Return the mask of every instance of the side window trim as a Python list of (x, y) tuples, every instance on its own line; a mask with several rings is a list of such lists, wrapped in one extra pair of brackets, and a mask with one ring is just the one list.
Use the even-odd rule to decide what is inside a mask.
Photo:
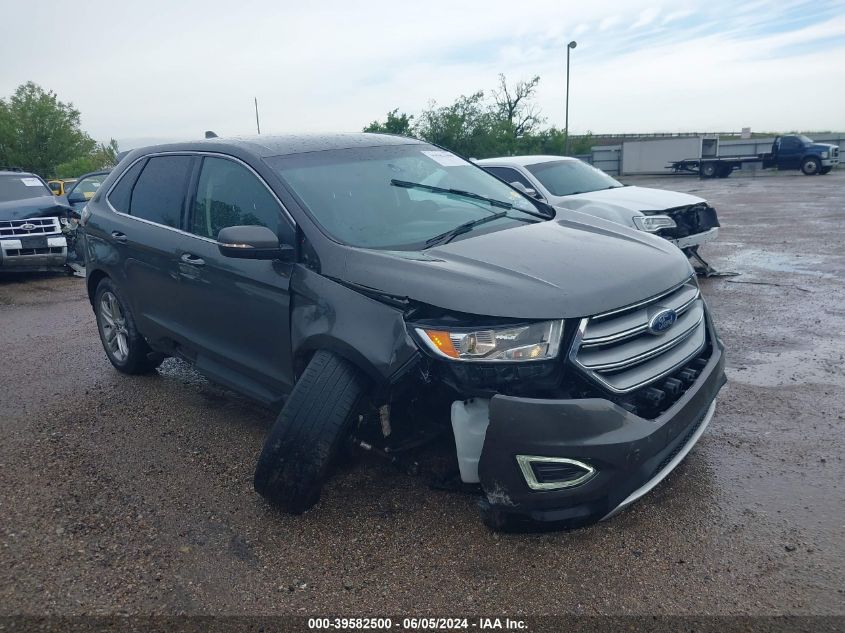
[[(233, 156), (217, 152), (204, 152), (187, 150), (183, 151), (158, 152), (143, 155), (128, 165), (121, 175), (110, 187), (105, 196), (106, 203), (111, 211), (117, 214), (156, 226), (178, 232), (193, 238), (217, 244), (217, 240), (197, 235), (181, 228), (176, 228), (158, 223), (117, 210), (109, 200), (109, 196), (128, 171), (137, 163), (158, 156), (189, 155), (195, 158), (214, 157), (229, 160), (245, 167), (269, 192), (281, 209), (283, 218), (290, 226), (293, 235), (297, 234), (298, 226), (292, 215), (276, 193), (252, 167), (243, 161)], [(195, 199), (197, 185), (202, 161), (198, 160), (199, 166), (193, 167), (188, 182), (189, 189), (185, 197), (186, 203)], [(189, 226), (188, 222), (191, 218), (192, 210), (188, 209), (184, 214), (182, 226)], [(130, 195), (130, 200), (136, 184), (146, 164), (136, 176)]]

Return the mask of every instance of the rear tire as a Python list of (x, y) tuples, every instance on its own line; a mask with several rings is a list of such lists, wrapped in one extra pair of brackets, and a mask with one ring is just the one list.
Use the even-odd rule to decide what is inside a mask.
[(95, 292), (94, 307), (99, 334), (108, 359), (117, 370), (130, 375), (152, 373), (164, 360), (164, 355), (153, 352), (142, 335), (138, 331), (128, 303), (116, 285), (108, 278), (104, 278), (99, 283)]
[(716, 163), (712, 162), (706, 162), (701, 164), (700, 169), (700, 173), (703, 178), (715, 178), (718, 172), (718, 167)]
[(817, 175), (819, 172), (820, 174), (821, 166), (819, 159), (814, 157), (807, 157), (802, 161), (801, 166), (801, 170), (803, 174), (808, 175)]
[(366, 382), (363, 373), (345, 359), (326, 351), (317, 351), (296, 384), (268, 435), (257, 464), (254, 479), (254, 489), (272, 503), (293, 514), (301, 514), (315, 505), (319, 499), (322, 486), (337, 459), (343, 443), (347, 440), (353, 428), (364, 398)]

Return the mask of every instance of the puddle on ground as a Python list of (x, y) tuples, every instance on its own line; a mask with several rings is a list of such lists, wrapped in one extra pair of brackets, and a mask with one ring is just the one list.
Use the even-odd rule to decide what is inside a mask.
[(845, 345), (831, 345), (828, 339), (824, 343), (813, 348), (782, 351), (775, 353), (759, 351), (749, 351), (743, 354), (743, 359), (725, 369), (730, 381), (761, 387), (775, 387), (798, 384), (826, 384), (845, 388), (845, 364), (842, 359), (845, 354)]
[[(827, 279), (836, 279), (836, 275), (812, 268), (824, 265), (824, 258), (814, 255), (808, 255), (800, 256), (754, 249), (748, 249), (741, 252), (729, 255), (726, 259), (731, 269), (744, 271), (748, 268), (755, 268), (778, 273), (791, 273)], [(722, 267), (726, 267), (726, 263), (722, 263)]]

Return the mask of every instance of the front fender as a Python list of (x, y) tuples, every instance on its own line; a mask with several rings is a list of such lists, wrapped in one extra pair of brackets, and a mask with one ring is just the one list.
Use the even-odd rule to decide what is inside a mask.
[(379, 386), (390, 385), (419, 355), (419, 351), (406, 329), (403, 313), (400, 309), (375, 300), (298, 264), (294, 269), (291, 281), (291, 341), (295, 360), (302, 360), (318, 349), (329, 350), (347, 359), (361, 369)]

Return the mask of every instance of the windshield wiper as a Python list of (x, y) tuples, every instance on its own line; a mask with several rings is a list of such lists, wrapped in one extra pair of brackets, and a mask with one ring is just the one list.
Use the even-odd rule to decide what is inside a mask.
[(480, 225), (508, 216), (506, 211), (500, 211), (481, 218), (463, 223), (450, 230), (426, 240), (424, 248), (428, 248), (437, 245), (447, 243), (459, 235), (466, 233)]
[(508, 209), (513, 209), (515, 208), (511, 203), (490, 198), (484, 196), (476, 193), (452, 188), (444, 188), (413, 182), (395, 179), (391, 179), (390, 184), (394, 186), (411, 189), (420, 189), (436, 193), (447, 195), (452, 195), (486, 202), (493, 206)]
[(445, 195), (451, 195), (485, 202), (493, 206), (511, 210), (515, 210), (532, 216), (546, 220), (554, 217), (554, 212), (544, 213), (525, 209), (514, 206), (512, 203), (491, 198), (472, 192), (451, 188), (445, 188), (402, 180), (395, 179), (391, 179), (390, 185), (410, 189), (419, 189)]

